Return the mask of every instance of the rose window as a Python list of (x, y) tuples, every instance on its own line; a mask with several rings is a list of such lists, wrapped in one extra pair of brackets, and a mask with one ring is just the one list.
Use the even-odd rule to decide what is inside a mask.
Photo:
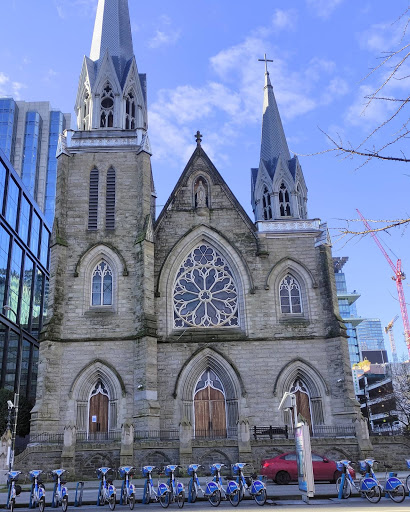
[(181, 265), (177, 275), (173, 294), (174, 316), (174, 324), (175, 328), (197, 327), (238, 326), (238, 295), (232, 272), (223, 258), (212, 248), (203, 244), (191, 252)]

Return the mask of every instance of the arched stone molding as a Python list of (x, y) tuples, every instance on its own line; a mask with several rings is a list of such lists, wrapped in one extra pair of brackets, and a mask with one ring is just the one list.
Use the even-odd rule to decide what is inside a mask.
[(230, 459), (230, 458), (223, 450), (215, 449), (211, 449), (206, 452), (200, 456), (199, 462), (205, 467), (209, 467), (212, 463), (222, 463), (229, 468), (234, 461)]
[[(330, 392), (325, 380), (319, 371), (309, 362), (301, 358), (296, 358), (286, 364), (279, 373), (274, 383), (273, 394), (280, 400), (285, 392), (289, 392), (297, 379), (301, 380), (309, 391), (310, 403), (313, 425), (328, 424), (328, 418), (331, 418)], [(283, 420), (286, 424), (287, 419), (282, 411)]]
[(85, 251), (80, 257), (77, 263), (74, 275), (80, 278), (83, 285), (83, 311), (85, 312), (97, 306), (91, 306), (91, 298), (92, 276), (93, 271), (96, 266), (101, 260), (105, 260), (110, 267), (112, 272), (112, 305), (108, 306), (101, 306), (107, 309), (114, 311), (118, 311), (118, 297), (120, 282), (120, 277), (129, 275), (125, 261), (120, 252), (115, 248), (105, 243), (97, 243)]
[(68, 394), (67, 415), (67, 420), (74, 418), (78, 432), (86, 432), (88, 428), (88, 421), (89, 401), (90, 395), (99, 380), (103, 383), (108, 392), (109, 402), (109, 431), (119, 430), (122, 423), (122, 400), (124, 399), (126, 392), (124, 383), (120, 375), (112, 365), (100, 359), (96, 359), (81, 369), (73, 381)]
[(228, 361), (223, 355), (213, 349), (207, 347), (197, 351), (184, 365), (179, 374), (176, 380), (173, 397), (178, 400), (180, 409), (180, 417), (194, 426), (194, 393), (196, 384), (203, 373), (208, 369), (212, 370), (219, 378), (223, 386), (225, 393), (227, 416), (227, 427), (229, 433), (229, 429), (236, 430), (237, 422), (241, 414), (241, 408), (246, 406), (246, 391), (242, 380), (238, 371), (235, 367), (232, 362)]
[(233, 274), (238, 292), (239, 314), (239, 326), (246, 332), (247, 328), (246, 309), (245, 298), (249, 293), (253, 293), (254, 287), (250, 269), (241, 254), (223, 234), (205, 225), (201, 224), (188, 231), (171, 249), (165, 259), (161, 267), (158, 277), (156, 292), (157, 297), (161, 297), (166, 302), (162, 304), (162, 309), (166, 311), (166, 323), (165, 328), (167, 333), (174, 331), (173, 322), (173, 289), (177, 273), (182, 263), (187, 256), (194, 248), (202, 243), (207, 243), (216, 249), (227, 262)]
[(295, 314), (282, 314), (280, 305), (279, 290), (280, 284), (287, 274), (291, 275), (299, 282), (302, 299), (302, 313), (297, 314), (306, 320), (312, 317), (310, 313), (312, 304), (316, 299), (316, 295), (314, 291), (318, 286), (316, 281), (312, 273), (303, 263), (292, 258), (284, 257), (271, 268), (266, 278), (265, 285), (265, 290), (271, 290), (271, 293), (274, 294), (272, 302), (274, 304), (276, 317), (278, 319), (288, 318)]

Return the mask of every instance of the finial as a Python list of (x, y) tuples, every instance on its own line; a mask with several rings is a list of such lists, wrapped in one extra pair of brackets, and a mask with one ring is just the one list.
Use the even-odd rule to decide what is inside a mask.
[(267, 64), (267, 62), (273, 62), (273, 60), (267, 59), (267, 56), (265, 52), (263, 59), (258, 59), (258, 61), (265, 62), (265, 73), (268, 73)]
[(198, 130), (195, 135), (198, 148), (200, 145), (201, 147), (202, 135), (199, 130)]

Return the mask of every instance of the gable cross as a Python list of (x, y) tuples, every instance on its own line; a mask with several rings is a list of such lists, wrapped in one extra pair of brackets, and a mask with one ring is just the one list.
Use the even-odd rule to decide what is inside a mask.
[(258, 59), (258, 61), (265, 62), (265, 73), (268, 73), (267, 64), (269, 62), (273, 62), (273, 60), (267, 59), (267, 56), (265, 52), (263, 59)]
[(198, 130), (195, 135), (197, 144), (199, 146), (201, 145), (202, 137), (202, 135), (199, 130)]

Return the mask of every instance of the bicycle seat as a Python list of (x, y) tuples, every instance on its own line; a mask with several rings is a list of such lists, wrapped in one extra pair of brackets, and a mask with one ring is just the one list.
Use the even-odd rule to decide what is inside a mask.
[(38, 478), (39, 476), (43, 471), (41, 470), (32, 470), (30, 471), (29, 472), (29, 473), (32, 479), (33, 478)]
[(191, 474), (198, 471), (198, 469), (202, 467), (200, 464), (190, 464), (187, 469), (188, 469), (188, 473)]

